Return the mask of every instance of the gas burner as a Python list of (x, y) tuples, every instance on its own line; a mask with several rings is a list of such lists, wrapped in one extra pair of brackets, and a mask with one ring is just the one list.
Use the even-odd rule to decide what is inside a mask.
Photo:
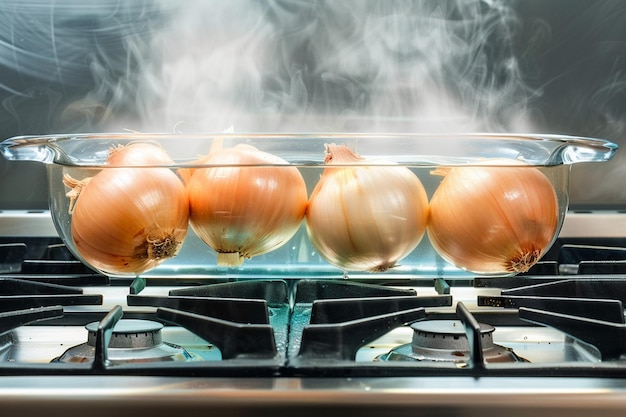
[[(435, 362), (447, 362), (457, 364), (465, 364), (470, 358), (469, 345), (464, 326), (460, 320), (432, 320), (412, 323), (413, 335), (411, 343), (399, 346), (387, 353), (377, 357), (377, 361), (404, 361)], [(480, 330), (484, 357), (486, 362), (525, 362), (525, 360), (519, 357), (510, 349), (493, 343), (492, 334), (496, 328), (489, 325), (480, 323)]]
[[(113, 330), (108, 348), (108, 358), (111, 363), (165, 362), (170, 361), (191, 361), (197, 358), (180, 346), (162, 341), (161, 331), (163, 327), (162, 323), (147, 320), (125, 319), (117, 322)], [(85, 326), (88, 332), (87, 342), (73, 347), (69, 349), (59, 357), (52, 362), (94, 362), (98, 322), (92, 322)]]

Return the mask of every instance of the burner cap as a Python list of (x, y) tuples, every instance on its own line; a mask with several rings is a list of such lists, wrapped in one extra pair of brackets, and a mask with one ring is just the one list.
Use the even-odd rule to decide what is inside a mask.
[[(150, 348), (160, 345), (162, 342), (161, 330), (163, 327), (162, 323), (147, 320), (129, 319), (123, 319), (118, 321), (113, 329), (109, 348)], [(91, 322), (84, 327), (89, 331), (87, 343), (91, 346), (95, 347), (99, 322)]]
[[(114, 363), (157, 362), (164, 361), (186, 361), (195, 360), (196, 356), (192, 355), (180, 346), (162, 341), (161, 329), (164, 327), (161, 323), (147, 320), (122, 319), (117, 322), (113, 330), (107, 351), (109, 362)], [(88, 332), (87, 342), (69, 349), (53, 362), (93, 362), (95, 355), (95, 349), (99, 322), (92, 322), (85, 326)]]
[[(459, 320), (432, 320), (413, 323), (411, 327), (414, 331), (411, 345), (413, 346), (415, 352), (419, 352), (423, 349), (432, 349), (454, 351), (468, 351), (469, 347), (463, 323)], [(493, 347), (492, 333), (496, 329), (492, 326), (479, 323), (483, 347), (485, 349)]]
[[(386, 354), (380, 356), (376, 359), (382, 361), (426, 361), (435, 362), (466, 363), (470, 358), (469, 344), (463, 323), (459, 320), (431, 320), (413, 323), (411, 327), (414, 331), (411, 343), (396, 347)], [(505, 347), (494, 344), (492, 334), (495, 330), (493, 326), (480, 323), (481, 338), (484, 359), (488, 362), (509, 362), (524, 361), (511, 350)]]

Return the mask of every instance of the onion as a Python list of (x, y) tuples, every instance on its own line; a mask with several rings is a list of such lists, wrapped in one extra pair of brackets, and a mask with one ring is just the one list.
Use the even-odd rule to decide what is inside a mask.
[[(140, 273), (151, 269), (177, 254), (187, 233), (189, 212), (187, 193), (180, 179), (169, 168), (134, 168), (110, 167), (101, 171), (93, 177), (78, 181), (66, 175), (63, 182), (69, 187), (72, 238), (78, 253), (91, 266), (108, 273)], [(143, 146), (130, 145), (107, 162), (114, 164), (126, 164), (147, 165), (167, 162), (158, 147), (150, 145), (153, 149)]]
[(216, 167), (195, 169), (187, 184), (190, 203), (190, 224), (200, 239), (217, 252), (217, 265), (222, 266), (240, 266), (246, 259), (273, 251), (287, 242), (297, 231), (304, 217), (307, 199), (306, 185), (302, 176), (297, 168), (288, 166), (285, 160), (247, 145), (238, 145), (234, 147), (210, 152), (203, 162)]
[(423, 236), (426, 228), (428, 203), (426, 192), (419, 178), (406, 167), (378, 166), (383, 162), (369, 161), (355, 154), (345, 146), (332, 144), (326, 146), (326, 164), (357, 164), (362, 166), (352, 167), (326, 167), (309, 200), (306, 218), (307, 231), (310, 241), (324, 259), (333, 265), (346, 270), (379, 272), (386, 271), (416, 248)]
[[(507, 274), (525, 272), (541, 258), (557, 234), (559, 207), (555, 190), (547, 177), (535, 167), (472, 166), (436, 170), (434, 174), (446, 175), (431, 199), (428, 235), (435, 250), (445, 259), (459, 268), (481, 274)], [(503, 164), (500, 160), (494, 164)]]

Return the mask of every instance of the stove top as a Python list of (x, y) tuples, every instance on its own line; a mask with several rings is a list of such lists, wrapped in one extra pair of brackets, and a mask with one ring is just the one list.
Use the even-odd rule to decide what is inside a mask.
[(77, 399), (82, 391), (96, 398), (135, 398), (138, 404), (156, 395), (198, 395), (219, 409), (216, 388), (223, 394), (245, 399), (262, 411), (259, 394), (301, 406), (322, 398), (327, 406), (364, 401), (358, 396), (368, 392), (367, 402), (425, 405), (447, 392), (446, 405), (472, 397), (470, 409), (492, 407), (473, 395), (501, 398), (522, 405), (524, 396), (541, 397), (549, 394), (553, 401), (532, 405), (575, 413), (599, 401), (608, 413), (626, 404), (626, 329), (623, 304), (626, 298), (626, 240), (619, 238), (582, 238), (562, 236), (549, 254), (528, 273), (511, 278), (404, 279), (246, 279), (148, 276), (133, 279), (100, 275), (76, 261), (56, 237), (7, 236), (0, 241), (0, 402), (27, 397), (44, 401), (48, 392)]
[[(543, 261), (527, 274), (511, 278), (475, 278), (468, 280), (421, 279), (380, 281), (271, 279), (214, 280), (186, 278), (117, 278), (100, 275), (74, 260), (57, 240), (40, 239), (28, 240), (0, 244), (4, 272), (0, 277), (0, 374), (20, 374), (22, 367), (45, 374), (63, 374), (67, 365), (77, 374), (132, 374), (139, 365), (145, 374), (164, 375), (190, 372), (211, 375), (217, 368), (223, 375), (338, 376), (347, 374), (364, 376), (459, 375), (481, 376), (502, 375), (604, 375), (626, 376), (626, 328), (623, 305), (626, 298), (626, 279), (616, 271), (625, 261), (615, 258), (626, 252), (618, 246), (559, 244), (559, 259)], [(599, 273), (590, 273), (584, 257), (595, 251), (593, 263)], [(36, 260), (28, 256), (40, 245), (46, 248)], [(577, 270), (575, 275), (563, 275), (562, 270)]]

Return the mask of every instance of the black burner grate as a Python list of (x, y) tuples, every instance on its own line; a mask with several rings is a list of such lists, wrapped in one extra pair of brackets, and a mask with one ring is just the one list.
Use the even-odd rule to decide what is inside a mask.
[[(110, 278), (83, 268), (57, 241), (31, 247), (28, 243), (5, 242), (0, 244), (0, 336), (5, 337), (18, 327), (28, 325), (39, 326), (39, 321), (61, 323), (91, 322), (97, 312), (98, 330), (98, 353), (93, 365), (79, 366), (75, 364), (31, 365), (23, 367), (18, 363), (0, 363), (0, 373), (169, 375), (300, 376), (444, 376), (599, 375), (626, 376), (626, 367), (622, 366), (626, 336), (623, 303), (626, 299), (626, 276), (614, 273), (626, 251), (606, 245), (564, 246), (565, 255), (541, 261), (530, 273), (510, 278), (474, 278), (462, 280), (425, 279), (418, 277), (383, 282), (350, 280), (309, 280), (223, 279), (207, 280), (171, 277), (126, 279)], [(178, 364), (109, 364), (107, 348), (109, 332), (123, 316), (152, 319), (172, 328), (185, 329), (219, 349), (221, 360)], [(483, 353), (479, 321), (496, 326), (509, 325), (509, 317), (526, 326), (551, 326), (596, 349), (604, 363), (546, 364), (519, 363), (494, 366), (486, 362)], [(359, 362), (354, 359), (359, 349), (392, 330), (416, 321), (443, 320), (453, 316), (462, 323), (470, 346), (469, 360), (463, 366), (434, 363), (401, 363)], [(102, 295), (85, 295), (82, 288), (88, 285), (115, 287), (126, 294), (127, 312), (119, 305), (109, 311), (85, 312), (81, 308), (64, 311), (70, 306), (102, 305)], [(498, 295), (478, 295), (478, 307), (489, 307), (489, 312), (471, 311), (466, 303), (453, 299), (452, 291), (469, 283), (477, 288), (498, 289)], [(147, 295), (149, 286), (175, 286), (163, 295)], [(591, 275), (582, 273), (592, 264), (604, 265)], [(422, 286), (438, 295), (423, 295), (413, 288)], [(517, 314), (500, 314), (503, 308), (517, 310)], [(609, 250), (606, 255), (594, 256), (596, 250)]]

